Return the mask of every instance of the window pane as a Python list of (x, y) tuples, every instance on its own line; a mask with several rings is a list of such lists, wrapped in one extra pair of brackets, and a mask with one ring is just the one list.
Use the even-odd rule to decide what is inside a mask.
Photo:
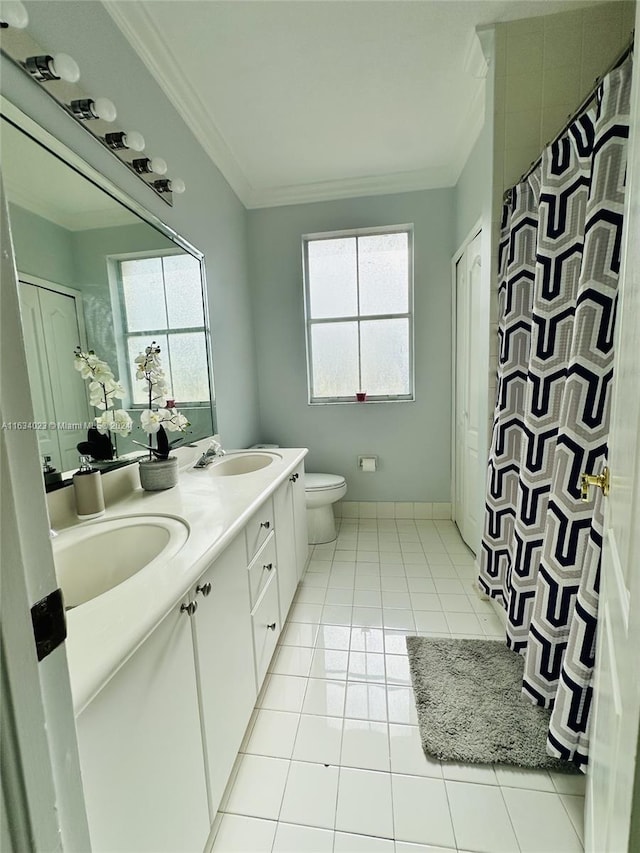
[(371, 396), (384, 395), (406, 395), (410, 393), (409, 361), (409, 322), (407, 318), (385, 320), (363, 321), (361, 327), (362, 390)]
[(353, 397), (359, 388), (358, 369), (358, 348), (357, 323), (353, 322), (315, 324), (311, 326), (312, 364), (312, 385), (314, 397)]
[(408, 258), (408, 233), (390, 233), (359, 237), (358, 252), (360, 292), (360, 311), (361, 315), (401, 313), (408, 313), (408, 277), (409, 273)]
[(167, 256), (162, 259), (164, 268), (168, 319), (170, 328), (199, 327), (204, 326), (200, 265), (198, 261), (190, 255)]
[(171, 388), (178, 407), (186, 402), (208, 401), (210, 397), (206, 352), (205, 336), (202, 331), (192, 333), (177, 333), (169, 335), (169, 343), (172, 383)]
[(160, 329), (167, 328), (167, 321), (163, 283), (162, 264), (160, 258), (150, 258), (122, 262), (120, 266), (125, 306), (127, 326), (129, 331), (141, 331), (145, 329)]
[(315, 240), (308, 243), (308, 259), (310, 319), (353, 316), (357, 313), (356, 238), (339, 238), (341, 239)]
[[(132, 336), (127, 339), (128, 362), (129, 374), (132, 391), (132, 400), (134, 404), (144, 404), (148, 406), (147, 383), (141, 379), (136, 379), (136, 368), (134, 364), (135, 358), (144, 351), (146, 347), (150, 345), (151, 340), (149, 335), (140, 335), (138, 336)], [(167, 347), (167, 339), (166, 335), (155, 335), (154, 339), (161, 349), (161, 357), (163, 366), (169, 387), (171, 389), (171, 375)]]

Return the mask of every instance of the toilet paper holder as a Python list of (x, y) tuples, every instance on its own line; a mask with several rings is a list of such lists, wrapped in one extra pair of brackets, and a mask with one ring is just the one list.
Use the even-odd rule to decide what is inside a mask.
[(374, 455), (362, 455), (358, 457), (358, 469), (364, 472), (368, 472), (372, 473), (377, 471), (378, 463), (378, 457)]

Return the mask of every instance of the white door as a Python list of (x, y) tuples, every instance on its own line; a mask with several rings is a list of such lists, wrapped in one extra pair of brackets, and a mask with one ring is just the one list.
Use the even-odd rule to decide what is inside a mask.
[(635, 70), (635, 105), (632, 111), (626, 209), (626, 247), (622, 266), (616, 340), (612, 421), (610, 436), (609, 466), (611, 471), (611, 492), (605, 503), (605, 525), (599, 610), (594, 697), (586, 807), (586, 850), (590, 853), (623, 853), (640, 849), (629, 837), (634, 802), (638, 808), (638, 790), (634, 790), (640, 711), (640, 681), (637, 652), (640, 644), (640, 448), (640, 242), (637, 238), (640, 228), (640, 133), (639, 75)]
[(454, 504), (455, 520), (463, 539), (475, 554), (478, 550), (481, 531), (481, 515), (483, 506), (479, 460), (479, 432), (483, 394), (483, 384), (480, 372), (481, 361), (478, 357), (481, 347), (480, 338), (484, 331), (477, 319), (482, 315), (480, 304), (481, 296), (481, 232), (467, 246), (456, 264), (455, 287), (455, 412), (454, 416), (455, 432), (455, 461)]

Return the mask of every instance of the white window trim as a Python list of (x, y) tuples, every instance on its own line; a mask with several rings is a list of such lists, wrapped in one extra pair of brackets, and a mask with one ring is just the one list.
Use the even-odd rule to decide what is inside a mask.
[[(307, 367), (307, 383), (308, 405), (328, 405), (357, 404), (356, 396), (344, 397), (316, 397), (312, 395), (313, 355), (311, 341), (311, 326), (329, 322), (360, 322), (364, 320), (409, 319), (409, 363), (408, 368), (410, 391), (407, 395), (367, 395), (367, 403), (409, 403), (415, 401), (414, 346), (414, 281), (413, 240), (414, 228), (412, 223), (395, 225), (310, 233), (302, 235), (302, 250), (304, 290), (305, 336)], [(408, 311), (401, 313), (346, 316), (310, 319), (310, 289), (307, 248), (309, 243), (318, 240), (322, 240), (392, 233), (406, 233), (408, 238)]]

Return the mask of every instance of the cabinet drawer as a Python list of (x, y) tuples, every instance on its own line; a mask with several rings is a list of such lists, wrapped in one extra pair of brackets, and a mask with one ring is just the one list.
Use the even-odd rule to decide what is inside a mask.
[(248, 569), (251, 607), (254, 607), (267, 584), (276, 567), (276, 559), (275, 536), (271, 533), (249, 567)]
[(281, 629), (279, 615), (277, 572), (273, 571), (259, 601), (252, 614), (253, 632), (257, 685), (259, 691), (269, 664), (275, 649)]
[(245, 532), (247, 551), (247, 563), (250, 563), (260, 548), (274, 528), (274, 521), (273, 504), (270, 497), (251, 518), (247, 524)]

